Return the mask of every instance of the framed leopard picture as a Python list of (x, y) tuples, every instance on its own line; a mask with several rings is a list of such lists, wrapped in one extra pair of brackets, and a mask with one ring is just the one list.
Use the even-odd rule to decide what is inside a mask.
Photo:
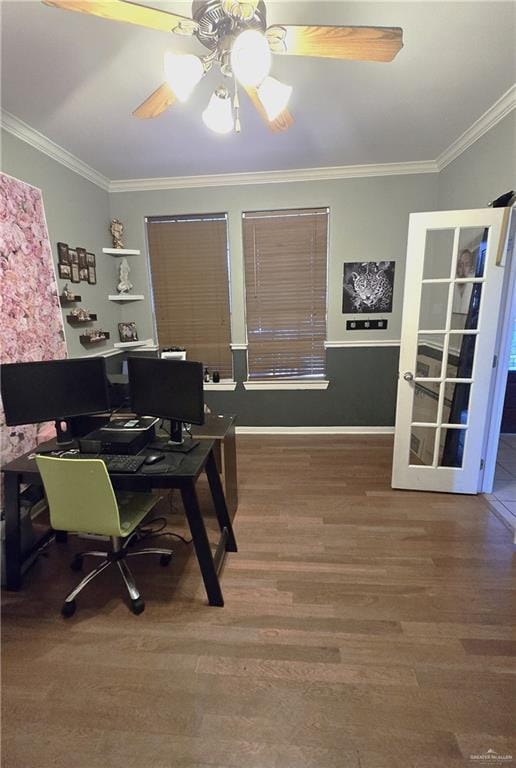
[(395, 261), (382, 261), (380, 262), (348, 262), (343, 264), (343, 291), (342, 314), (348, 314), (365, 313), (369, 314), (376, 313), (392, 313), (395, 266)]

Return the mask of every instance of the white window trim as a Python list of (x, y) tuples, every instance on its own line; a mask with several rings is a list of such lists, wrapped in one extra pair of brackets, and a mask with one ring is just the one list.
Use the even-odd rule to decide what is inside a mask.
[(359, 340), (350, 340), (326, 341), (324, 345), (326, 349), (351, 348), (366, 347), (398, 347), (402, 344), (400, 340), (372, 339), (361, 339)]
[(271, 381), (247, 381), (243, 382), (245, 390), (326, 390), (329, 385), (329, 380), (306, 381), (304, 380), (290, 380), (286, 381), (276, 380)]
[(204, 390), (211, 391), (234, 391), (237, 386), (237, 382), (230, 380), (223, 380), (217, 383), (213, 382), (205, 382), (203, 386)]

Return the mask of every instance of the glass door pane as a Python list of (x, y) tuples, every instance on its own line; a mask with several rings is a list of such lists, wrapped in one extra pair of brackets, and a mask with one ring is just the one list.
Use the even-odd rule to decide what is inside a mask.
[(444, 330), (446, 327), (449, 291), (449, 283), (425, 283), (422, 287), (421, 302), (419, 322), (419, 330)]
[(456, 266), (455, 277), (459, 279), (474, 278), (480, 278), (484, 276), (485, 266), (485, 228), (460, 228), (459, 235), (458, 253)]
[(443, 230), (428, 230), (426, 236), (423, 275), (423, 279), (450, 278), (452, 266), (453, 249), (455, 229), (445, 229)]

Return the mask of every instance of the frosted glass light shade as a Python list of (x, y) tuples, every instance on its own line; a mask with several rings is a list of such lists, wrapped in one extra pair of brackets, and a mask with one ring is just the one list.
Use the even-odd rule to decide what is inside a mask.
[(230, 96), (226, 89), (217, 89), (211, 97), (208, 107), (204, 111), (202, 115), (203, 120), (207, 127), (217, 133), (226, 134), (232, 131), (234, 127), (234, 121)]
[(193, 90), (201, 79), (204, 73), (204, 68), (202, 62), (198, 57), (191, 54), (176, 54), (166, 51), (164, 61), (165, 77), (169, 86), (177, 98), (182, 102), (186, 102)]
[(234, 74), (243, 85), (254, 86), (260, 84), (269, 73), (271, 66), (271, 53), (268, 42), (265, 36), (256, 30), (246, 30), (236, 38), (231, 53), (231, 65)]
[(286, 108), (293, 90), (292, 86), (287, 85), (268, 75), (263, 81), (257, 90), (260, 100), (266, 111), (269, 121), (273, 121)]

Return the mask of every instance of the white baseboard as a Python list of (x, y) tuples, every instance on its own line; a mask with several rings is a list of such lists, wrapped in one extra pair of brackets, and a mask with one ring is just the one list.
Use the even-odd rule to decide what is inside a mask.
[(378, 426), (340, 426), (335, 426), (236, 426), (236, 433), (240, 435), (389, 435), (394, 434), (394, 427)]
[(513, 543), (516, 544), (516, 518), (502, 502), (495, 498), (489, 498), (484, 496), (491, 510), (495, 515), (505, 526), (511, 532)]

